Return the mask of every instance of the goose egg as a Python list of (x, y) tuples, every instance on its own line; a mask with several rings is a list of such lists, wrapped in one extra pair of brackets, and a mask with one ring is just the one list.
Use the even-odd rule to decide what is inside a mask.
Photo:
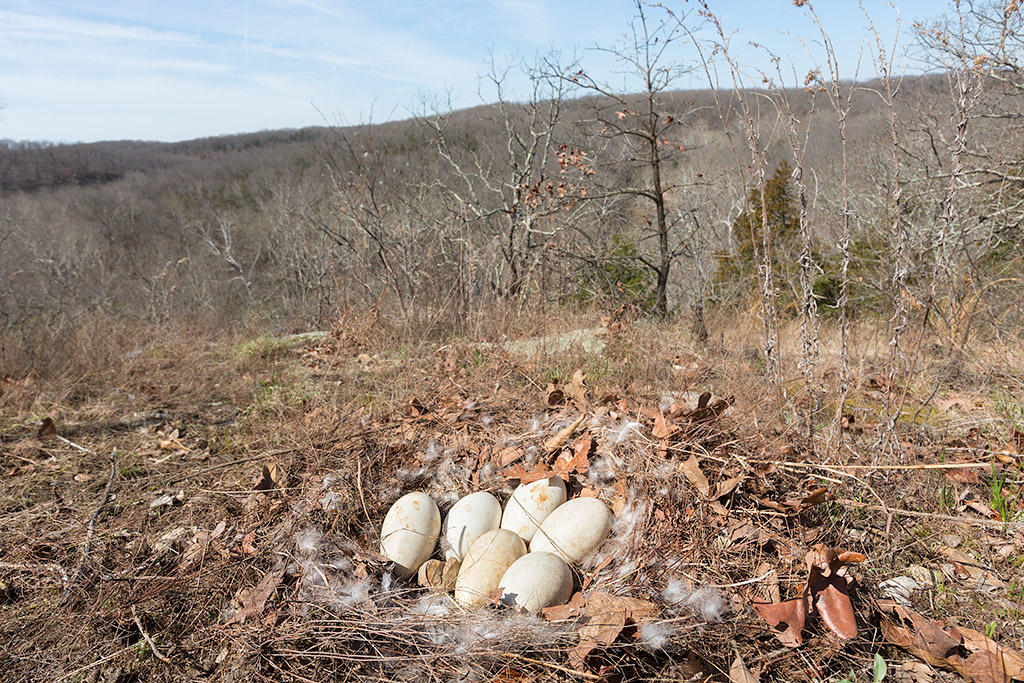
[(564, 604), (571, 597), (573, 589), (573, 576), (568, 566), (559, 556), (546, 552), (531, 552), (521, 557), (510, 566), (501, 578), (499, 584), (503, 591), (501, 601), (507, 605), (521, 608), (531, 613), (535, 613), (546, 607)]
[(607, 506), (596, 498), (587, 497), (572, 499), (554, 510), (542, 523), (537, 533), (530, 542), (530, 552), (545, 552), (554, 553), (569, 563), (579, 563), (609, 536), (614, 518)]
[(510, 566), (527, 552), (526, 544), (516, 533), (503, 529), (496, 529), (483, 534), (469, 549), (456, 580), (454, 598), (459, 605), (469, 608), (483, 606), (486, 602), (488, 595), (498, 588), (502, 577)]
[(465, 496), (455, 503), (446, 516), (443, 533), (443, 545), (445, 558), (462, 561), (474, 542), (485, 533), (498, 528), (501, 520), (502, 512), (500, 502), (489, 492), (478, 492)]
[(507, 503), (501, 521), (501, 528), (512, 531), (528, 542), (532, 539), (539, 526), (549, 514), (566, 500), (566, 491), (564, 481), (559, 477), (555, 476), (518, 486)]
[(395, 574), (401, 578), (409, 578), (430, 557), (438, 540), (441, 524), (440, 513), (435, 503), (427, 494), (420, 492), (412, 492), (402, 497), (392, 505), (384, 519), (381, 529), (381, 551), (387, 558), (395, 563)]

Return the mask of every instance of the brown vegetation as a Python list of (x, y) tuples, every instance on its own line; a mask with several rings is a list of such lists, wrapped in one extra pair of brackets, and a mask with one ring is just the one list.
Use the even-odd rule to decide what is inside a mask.
[[(427, 101), (412, 121), (246, 135), (173, 144), (5, 145), (0, 160), (0, 647), (10, 680), (403, 680), (868, 679), (880, 656), (894, 679), (934, 680), (942, 668), (971, 681), (1024, 680), (1017, 656), (1022, 629), (1024, 391), (1021, 280), (1020, 10), (1016, 4), (978, 0), (940, 23), (914, 28), (937, 74), (900, 79), (885, 45), (873, 44), (874, 79), (840, 83), (831, 44), (822, 33), (820, 69), (787, 82), (773, 54), (749, 84), (710, 5), (687, 17), (639, 4), (632, 43), (608, 48), (646, 82), (629, 95), (590, 78), (583, 63), (492, 64), (495, 104), (455, 113)], [(468, 490), (504, 491), (535, 468), (558, 465), (544, 445), (553, 434), (582, 418), (569, 449), (571, 490), (605, 498), (619, 517), (612, 540), (577, 575), (579, 594), (569, 606), (535, 620), (495, 609), (462, 613), (431, 592), (393, 580), (377, 550), (379, 520), (402, 492), (426, 489), (445, 507)], [(605, 327), (601, 352), (572, 346), (547, 355), (536, 340), (598, 325)], [(711, 91), (669, 91), (682, 68), (706, 74)], [(506, 86), (523, 67), (534, 90), (518, 103)], [(688, 40), (701, 48), (696, 63), (675, 61), (674, 45)], [(799, 2), (813, 31), (821, 30), (809, 2)], [(556, 379), (573, 386), (569, 393), (544, 391)]]

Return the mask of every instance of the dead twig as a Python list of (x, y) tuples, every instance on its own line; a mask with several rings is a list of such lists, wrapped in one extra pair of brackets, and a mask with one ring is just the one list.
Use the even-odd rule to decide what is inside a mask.
[(86, 453), (95, 454), (95, 452), (72, 441), (56, 433), (55, 437), (62, 442), (75, 448), (82, 452)]
[(972, 519), (937, 513), (921, 512), (881, 506), (847, 499), (837, 499), (835, 502), (841, 505), (880, 511), (888, 514), (922, 518), (953, 522), (973, 526), (981, 526), (1014, 529), (1012, 528), (1024, 528), (1024, 522), (1007, 522), (985, 519)]
[(601, 676), (557, 665), (551, 662), (539, 660), (512, 653), (501, 653), (502, 656), (509, 659), (524, 661), (533, 664), (544, 666), (544, 667), (590, 680), (602, 680)]
[(810, 469), (820, 469), (825, 471), (850, 470), (895, 471), (918, 470), (928, 470), (933, 469), (942, 470), (980, 468), (991, 468), (991, 462), (983, 462), (971, 463), (967, 462), (953, 463), (936, 463), (909, 465), (823, 465), (815, 463), (768, 460), (750, 460), (745, 461), (757, 464), (765, 464)]
[(53, 679), (55, 683), (73, 678), (83, 673), (99, 666), (107, 662), (130, 652), (132, 646), (128, 646), (123, 649), (101, 658), (89, 664), (74, 670), (56, 679)]
[(154, 656), (159, 660), (170, 665), (170, 659), (161, 653), (154, 642), (151, 637), (145, 629), (137, 614), (135, 605), (131, 605), (131, 612), (134, 622), (139, 630), (145, 641), (149, 646)]
[(367, 508), (361, 477), (361, 458), (357, 457), (356, 464), (357, 464), (356, 479), (356, 484), (365, 518), (366, 518), (367, 522), (371, 522), (372, 520)]
[(116, 449), (111, 451), (109, 458), (110, 466), (110, 472), (103, 496), (88, 524), (86, 537), (77, 566), (70, 579), (66, 584), (60, 600), (60, 606), (66, 606), (70, 597), (71, 592), (78, 581), (80, 577), (86, 561), (92, 549), (92, 540), (97, 519), (109, 500), (112, 487), (116, 473)]
[(167, 484), (174, 484), (184, 480), (190, 478), (228, 467), (249, 462), (260, 459), (293, 452), (299, 449), (295, 448), (287, 448), (260, 454), (215, 465), (194, 472), (190, 472), (174, 479), (169, 480)]

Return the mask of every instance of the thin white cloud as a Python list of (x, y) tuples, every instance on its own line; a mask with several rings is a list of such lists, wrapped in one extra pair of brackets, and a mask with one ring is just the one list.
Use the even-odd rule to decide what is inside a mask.
[(166, 44), (185, 45), (196, 44), (195, 37), (181, 32), (155, 30), (144, 26), (118, 23), (93, 21), (64, 16), (20, 13), (0, 10), (0, 38), (8, 40), (56, 42), (80, 39), (91, 39), (107, 41), (124, 41), (151, 44)]

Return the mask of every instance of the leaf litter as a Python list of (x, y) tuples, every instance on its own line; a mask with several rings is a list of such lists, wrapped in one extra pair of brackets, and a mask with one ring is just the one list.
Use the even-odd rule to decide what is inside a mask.
[[(269, 676), (286, 669), (318, 680), (332, 673), (400, 678), (426, 673), (511, 680), (571, 679), (618, 680), (655, 675), (722, 676), (745, 683), (764, 679), (817, 680), (824, 669), (798, 665), (777, 648), (830, 653), (837, 663), (887, 644), (972, 681), (1021, 680), (1022, 655), (978, 630), (924, 616), (929, 604), (913, 591), (904, 605), (870, 599), (875, 581), (859, 570), (883, 559), (891, 516), (844, 525), (836, 500), (848, 481), (798, 466), (813, 461), (805, 449), (786, 444), (781, 449), (745, 425), (737, 400), (703, 392), (692, 402), (677, 398), (667, 405), (623, 390), (594, 401), (584, 372), (579, 371), (526, 399), (490, 391), (419, 390), (393, 412), (322, 406), (317, 419), (301, 420), (274, 443), (272, 430), (242, 453), (227, 451), (208, 466), (230, 466), (181, 479), (183, 488), (163, 486), (171, 502), (123, 542), (104, 541), (102, 565), (91, 557), (87, 580), (110, 605), (136, 604), (157, 616), (183, 597), (218, 617), (189, 632), (158, 616), (145, 627), (158, 632), (171, 661), (183, 665), (194, 652), (208, 652), (213, 672), (256, 643)], [(617, 516), (611, 539), (576, 569), (576, 590), (570, 602), (533, 619), (494, 606), (468, 614), (448, 599), (453, 569), (437, 558), (422, 573), (425, 586), (396, 580), (375, 548), (380, 519), (390, 503), (409, 490), (426, 490), (445, 506), (472, 489), (507, 495), (513, 485), (556, 475), (566, 480), (571, 495), (605, 499)], [(984, 562), (944, 544), (919, 551), (967, 590), (1006, 597), (1013, 588)], [(172, 424), (158, 434), (158, 449), (178, 456), (210, 447)], [(956, 496), (959, 514), (993, 519), (985, 502), (962, 492)], [(53, 421), (33, 436), (46, 448), (60, 448)], [(125, 611), (116, 607), (95, 613), (104, 624), (128, 624)], [(101, 478), (82, 471), (72, 480), (95, 489)], [(118, 484), (126, 492), (136, 471), (124, 464)], [(156, 464), (180, 477), (183, 463), (169, 459)], [(328, 346), (308, 361), (327, 364), (333, 356)], [(140, 449), (151, 447), (153, 434), (139, 432)], [(30, 553), (46, 558), (44, 545), (35, 542)], [(82, 596), (75, 610), (97, 605)], [(1019, 550), (1010, 534), (999, 543)], [(978, 487), (973, 478), (952, 483)], [(153, 482), (175, 478), (161, 472)]]

